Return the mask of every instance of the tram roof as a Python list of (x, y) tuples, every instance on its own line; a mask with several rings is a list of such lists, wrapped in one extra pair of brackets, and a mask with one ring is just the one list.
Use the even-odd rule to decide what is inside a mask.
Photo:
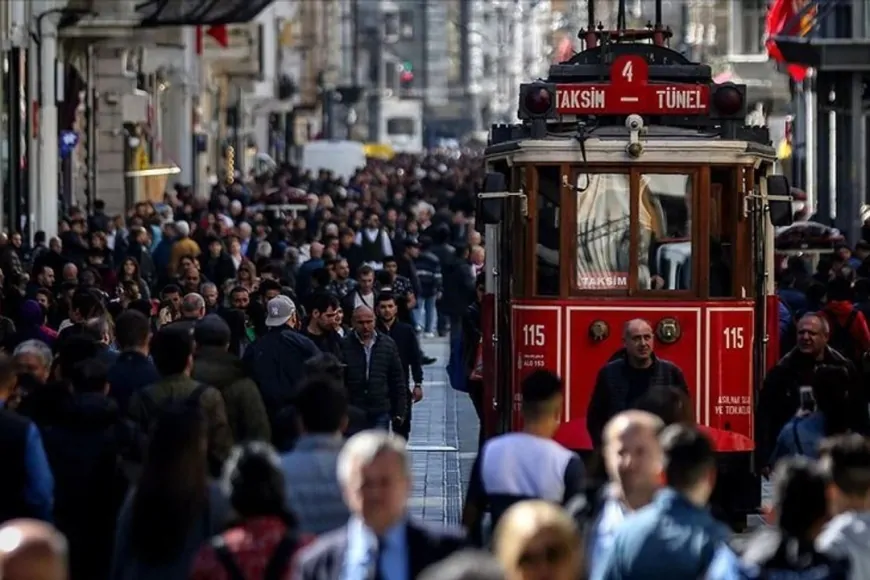
[(545, 163), (602, 163), (709, 164), (756, 163), (776, 160), (776, 149), (771, 145), (748, 140), (725, 140), (718, 137), (685, 131), (678, 134), (671, 128), (661, 132), (652, 131), (652, 126), (650, 133), (641, 139), (645, 152), (638, 158), (629, 157), (625, 149), (629, 139), (628, 131), (611, 128), (595, 133), (581, 144), (575, 137), (565, 136), (561, 138), (533, 139), (528, 138), (512, 140), (490, 145), (485, 150), (485, 155), (489, 160), (508, 159), (514, 162)]

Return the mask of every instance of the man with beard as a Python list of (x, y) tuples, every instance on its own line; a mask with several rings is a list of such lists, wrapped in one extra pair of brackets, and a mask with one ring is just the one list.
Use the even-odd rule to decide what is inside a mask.
[(406, 399), (406, 410), (404, 422), (393, 425), (393, 431), (408, 440), (410, 433), (410, 424), (412, 416), (412, 405), (423, 399), (423, 376), (420, 346), (413, 326), (398, 319), (396, 299), (393, 295), (383, 292), (378, 296), (377, 303), (378, 330), (393, 339), (398, 348), (406, 385), (409, 378), (413, 378), (413, 388), (410, 394)]
[(337, 258), (334, 264), (334, 278), (330, 283), (327, 289), (341, 300), (355, 289), (357, 285), (357, 281), (350, 277), (350, 268), (347, 259), (341, 258)]
[(302, 332), (306, 336), (324, 353), (334, 354), (337, 358), (341, 356), (341, 347), (340, 338), (334, 330), (334, 319), (340, 306), (338, 299), (332, 294), (325, 292), (317, 292), (309, 302), (311, 311), (307, 324)]

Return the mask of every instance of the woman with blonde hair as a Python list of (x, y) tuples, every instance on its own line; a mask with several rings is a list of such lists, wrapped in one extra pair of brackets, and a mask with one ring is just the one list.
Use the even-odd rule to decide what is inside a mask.
[(505, 512), (495, 530), (493, 546), (495, 555), (506, 572), (507, 580), (575, 580), (586, 577), (583, 562), (580, 534), (574, 521), (560, 506), (541, 500), (530, 500), (517, 503)]

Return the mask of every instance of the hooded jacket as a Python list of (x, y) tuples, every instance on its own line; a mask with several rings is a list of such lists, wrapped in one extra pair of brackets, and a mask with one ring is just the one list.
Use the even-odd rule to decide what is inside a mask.
[(847, 512), (834, 517), (816, 539), (816, 546), (817, 550), (833, 558), (850, 560), (850, 567), (849, 580), (857, 580), (870, 578), (870, 533), (870, 512)]

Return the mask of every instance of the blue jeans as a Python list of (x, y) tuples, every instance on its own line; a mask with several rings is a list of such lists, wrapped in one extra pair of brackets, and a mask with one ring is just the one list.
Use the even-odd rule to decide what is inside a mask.
[(436, 330), (437, 313), (435, 296), (426, 298), (418, 298), (416, 307), (413, 311), (414, 322), (417, 329), (421, 329), (425, 332), (433, 334)]
[(371, 413), (367, 415), (367, 429), (377, 429), (389, 431), (391, 424), (391, 419), (389, 413), (377, 414), (373, 414)]

